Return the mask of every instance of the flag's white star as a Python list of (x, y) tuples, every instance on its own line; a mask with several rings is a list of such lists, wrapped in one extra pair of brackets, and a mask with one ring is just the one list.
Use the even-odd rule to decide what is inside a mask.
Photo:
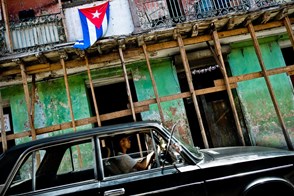
[(98, 11), (97, 9), (95, 13), (92, 13), (93, 17), (93, 19), (96, 18), (100, 18), (98, 17), (102, 14), (98, 12)]

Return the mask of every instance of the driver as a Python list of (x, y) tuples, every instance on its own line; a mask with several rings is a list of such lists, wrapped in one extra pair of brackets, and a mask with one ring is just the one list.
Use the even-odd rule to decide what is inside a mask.
[(119, 150), (120, 150), (118, 154), (119, 155), (117, 163), (118, 168), (123, 172), (121, 173), (127, 173), (135, 171), (143, 170), (147, 169), (152, 160), (154, 155), (154, 151), (153, 151), (146, 156), (143, 160), (140, 160), (138, 161), (134, 159), (129, 155), (127, 154), (127, 150), (131, 148), (131, 143), (130, 138), (126, 135), (124, 135), (120, 137), (118, 141)]

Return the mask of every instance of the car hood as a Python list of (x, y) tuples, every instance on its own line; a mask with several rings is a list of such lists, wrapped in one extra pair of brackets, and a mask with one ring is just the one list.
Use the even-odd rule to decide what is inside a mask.
[(254, 146), (246, 147), (230, 147), (216, 148), (204, 149), (200, 151), (204, 153), (205, 157), (198, 165), (202, 168), (209, 167), (211, 167), (219, 165), (226, 165), (243, 162), (259, 160), (264, 159), (291, 156), (294, 158), (294, 152), (286, 150), (266, 147)]

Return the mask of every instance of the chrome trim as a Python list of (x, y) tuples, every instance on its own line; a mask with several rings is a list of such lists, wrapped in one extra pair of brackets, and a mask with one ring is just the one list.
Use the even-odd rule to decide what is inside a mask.
[(104, 192), (104, 196), (113, 196), (124, 195), (125, 193), (125, 189), (123, 188), (118, 188), (120, 189), (115, 189), (106, 191)]
[(169, 191), (175, 190), (177, 189), (186, 187), (195, 185), (204, 184), (203, 180), (202, 182), (196, 182), (188, 184), (178, 186), (174, 186), (170, 188), (168, 188), (157, 190), (147, 192), (139, 194), (135, 194), (138, 195), (143, 195), (159, 193)]
[(285, 184), (285, 185), (289, 185), (294, 191), (294, 186), (289, 182), (286, 180), (282, 178), (274, 177), (263, 177), (265, 178), (258, 179), (252, 182), (248, 185), (246, 187), (244, 191), (243, 192), (245, 193), (256, 186), (260, 184), (262, 184), (266, 182), (281, 182)]
[(224, 177), (216, 178), (208, 180), (205, 181), (207, 182), (212, 182), (216, 181), (229, 179), (239, 177), (241, 177), (252, 174), (265, 172), (275, 170), (281, 169), (288, 168), (293, 166), (293, 164), (289, 164), (287, 165), (286, 165), (275, 167), (265, 169), (254, 171), (248, 172), (232, 175), (231, 175)]

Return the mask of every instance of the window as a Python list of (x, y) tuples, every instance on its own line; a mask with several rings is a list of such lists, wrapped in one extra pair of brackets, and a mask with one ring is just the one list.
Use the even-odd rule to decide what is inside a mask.
[(13, 180), (9, 193), (13, 193), (14, 194), (31, 191), (32, 189), (35, 190), (36, 188), (36, 172), (40, 165), (44, 157), (45, 151), (43, 150), (39, 150), (31, 153), (29, 155), (18, 171), (16, 175)]
[(88, 140), (70, 143), (65, 143), (60, 145), (49, 147), (31, 152), (18, 170), (8, 191), (8, 194), (16, 194), (40, 190), (46, 188), (54, 187), (74, 183), (95, 179), (94, 168), (94, 155), (95, 151), (93, 148), (93, 139), (86, 139)]
[[(102, 150), (101, 154), (102, 154), (104, 170), (104, 176), (107, 177), (121, 174), (125, 174), (134, 172), (138, 172), (142, 170), (147, 170), (154, 169), (174, 164), (182, 164), (183, 160), (180, 155), (177, 148), (175, 143), (171, 142), (167, 152), (167, 147), (168, 141), (164, 140), (164, 138), (157, 134), (152, 130), (140, 130), (140, 132), (135, 132), (128, 134), (124, 134), (108, 137), (101, 138), (102, 144), (101, 148)], [(138, 162), (142, 163), (145, 161), (147, 167), (144, 169), (135, 166)], [(126, 145), (127, 151), (128, 152), (124, 153), (124, 145)], [(127, 144), (124, 144), (125, 141)]]

